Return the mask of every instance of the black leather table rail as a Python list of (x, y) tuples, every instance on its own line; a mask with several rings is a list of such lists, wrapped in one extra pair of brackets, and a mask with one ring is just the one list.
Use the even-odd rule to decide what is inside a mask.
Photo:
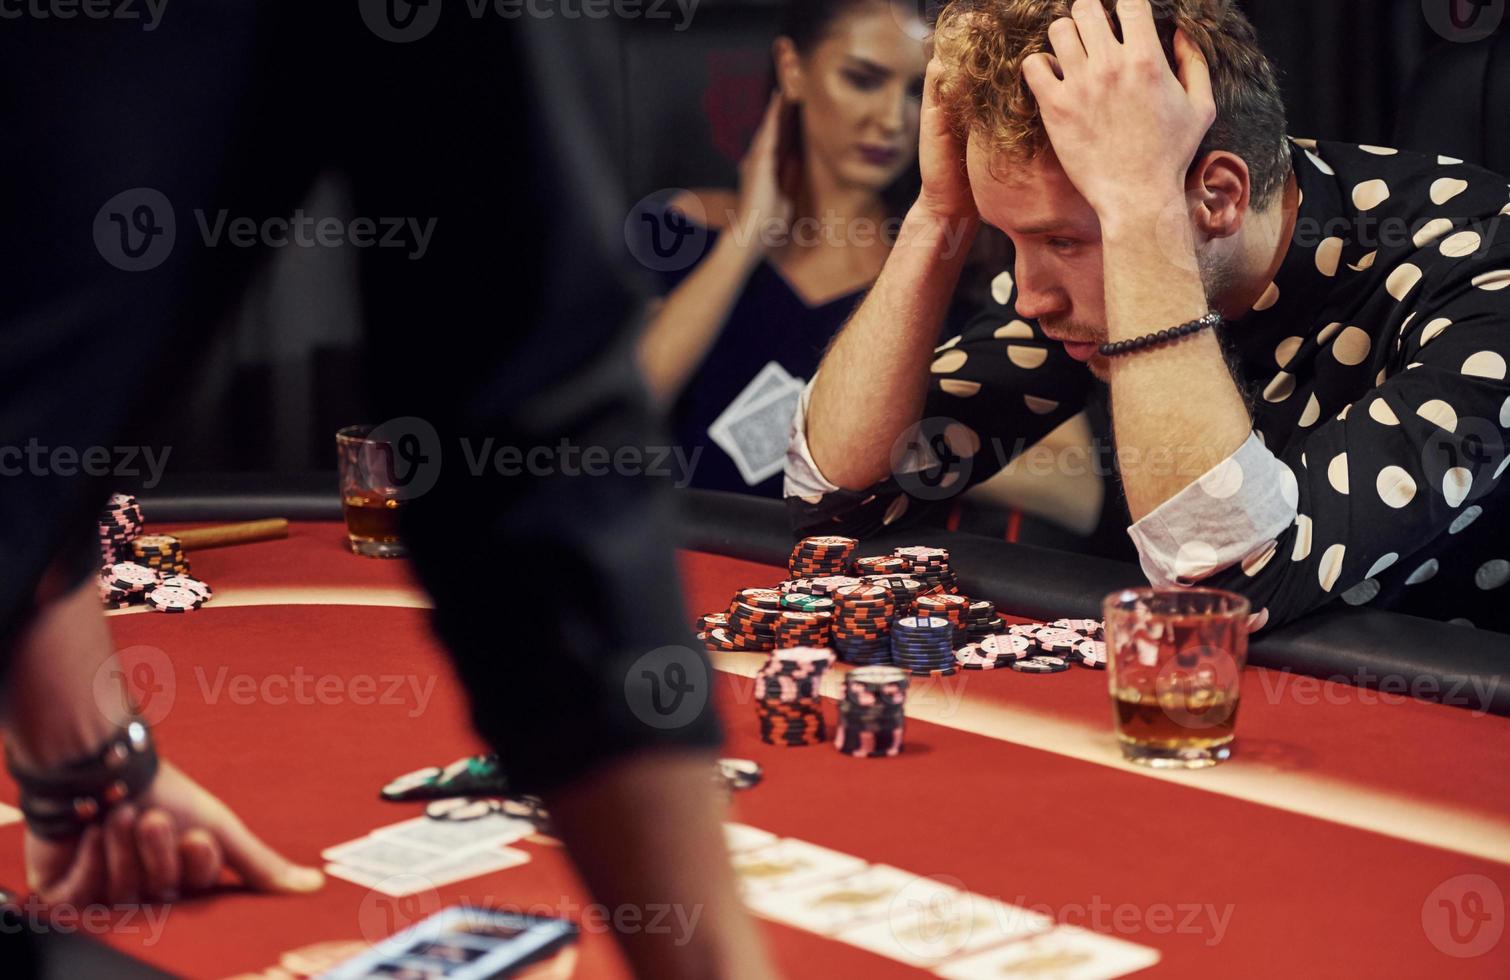
[[(1254, 663), (1495, 713), (1510, 716), (1510, 636), (1387, 612), (1347, 607), (1338, 603), (1256, 640), (1249, 658)], [(941, 530), (900, 530), (865, 539), (866, 552), (883, 552), (898, 544), (925, 544), (948, 548), (962, 589), (1015, 614), (1039, 618), (1100, 617), (1100, 602), (1107, 593), (1144, 583), (1140, 570), (1132, 565)], [(140, 494), (148, 521), (229, 521), (276, 517), (298, 520), (340, 520), (341, 510), (333, 473), (313, 473), (296, 477), (220, 476), (184, 481)], [(680, 542), (683, 547), (784, 566), (793, 544), (782, 503), (715, 491), (681, 490)]]

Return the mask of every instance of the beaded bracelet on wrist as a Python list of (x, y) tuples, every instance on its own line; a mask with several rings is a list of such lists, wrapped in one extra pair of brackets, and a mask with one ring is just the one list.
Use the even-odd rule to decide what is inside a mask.
[(1106, 357), (1118, 357), (1179, 340), (1208, 328), (1214, 328), (1222, 323), (1222, 316), (1213, 310), (1200, 318), (1172, 328), (1131, 339), (1104, 344), (1099, 349), (1099, 353)]

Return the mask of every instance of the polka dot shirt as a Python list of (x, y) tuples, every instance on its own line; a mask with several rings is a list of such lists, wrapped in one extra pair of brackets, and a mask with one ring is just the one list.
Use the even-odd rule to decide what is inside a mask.
[[(1510, 380), (1510, 186), (1503, 177), (1455, 160), (1370, 146), (1292, 139), (1291, 152), (1301, 198), (1295, 232), (1280, 272), (1250, 313), (1222, 327), (1222, 341), (1251, 409), (1255, 434), (1241, 450), (1130, 529), (1150, 579), (1228, 588), (1250, 597), (1256, 630), (1279, 625), (1332, 602), (1377, 607), (1510, 633)], [(950, 496), (991, 475), (1083, 407), (1096, 381), (1033, 323), (1014, 316), (1015, 283), (1006, 271), (993, 282), (992, 303), (957, 337), (937, 350), (922, 442), (942, 452)], [(859, 494), (842, 491), (822, 479), (807, 454), (800, 415), (788, 468), (788, 506), (798, 529), (863, 533), (916, 518), (947, 495), (905, 473)]]

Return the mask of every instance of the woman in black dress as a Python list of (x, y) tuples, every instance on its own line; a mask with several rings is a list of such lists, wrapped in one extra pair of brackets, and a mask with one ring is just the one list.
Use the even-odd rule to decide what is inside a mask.
[(777, 88), (740, 169), (739, 189), (683, 192), (668, 203), (674, 215), (706, 230), (706, 244), (686, 267), (666, 274), (667, 293), (640, 342), (638, 357), (651, 390), (669, 405), (674, 436), (687, 453), (698, 453), (691, 482), (696, 486), (779, 497), (787, 432), (801, 384), (811, 377), (825, 348), (883, 266), (905, 208), (915, 195), (919, 116), (926, 60), (926, 25), (891, 0), (791, 0), (773, 48)]

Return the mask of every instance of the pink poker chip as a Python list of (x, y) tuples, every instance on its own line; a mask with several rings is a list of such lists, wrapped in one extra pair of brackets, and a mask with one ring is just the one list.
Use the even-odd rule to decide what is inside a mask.
[(1107, 662), (1107, 653), (1105, 641), (1086, 639), (1075, 647), (1075, 652), (1079, 654), (1081, 666), (1092, 669), (1105, 669)]
[(159, 573), (148, 567), (135, 562), (126, 561), (115, 563), (107, 567), (102, 577), (108, 584), (116, 588), (135, 593), (157, 584)]
[(1001, 658), (1020, 658), (1028, 655), (1033, 648), (1034, 644), (1027, 636), (1004, 634), (988, 636), (980, 641), (979, 646), (983, 652)]
[(208, 600), (214, 594), (211, 588), (206, 582), (184, 575), (173, 575), (162, 578), (160, 585), (186, 589), (200, 595), (203, 599)]
[(181, 613), (195, 610), (204, 604), (204, 598), (192, 590), (180, 587), (160, 585), (150, 590), (146, 596), (147, 603), (156, 611), (168, 613)]

